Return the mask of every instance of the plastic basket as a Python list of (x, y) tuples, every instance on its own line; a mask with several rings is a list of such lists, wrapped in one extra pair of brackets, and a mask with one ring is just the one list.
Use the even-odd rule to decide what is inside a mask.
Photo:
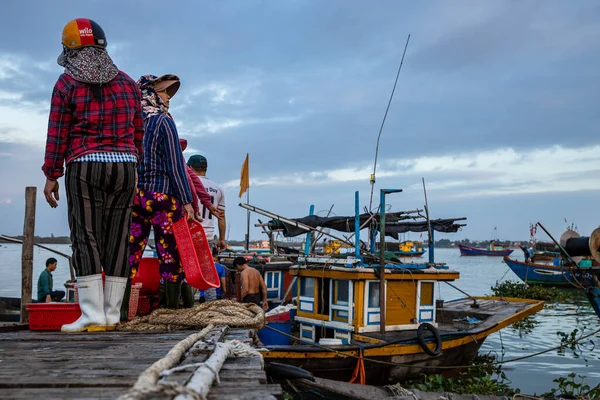
[(133, 319), (137, 315), (139, 304), (139, 296), (142, 286), (141, 282), (136, 284), (132, 284), (131, 287), (128, 314), (128, 320)]
[(26, 307), (29, 313), (29, 329), (35, 331), (60, 331), (62, 325), (72, 323), (80, 317), (81, 311), (78, 303), (54, 303), (35, 303), (27, 304)]
[(462, 319), (454, 319), (453, 322), (453, 326), (460, 330), (469, 330), (474, 328), (482, 323), (483, 322), (475, 319), (468, 320)]
[(150, 314), (152, 310), (151, 307), (151, 297), (149, 296), (140, 296), (138, 302), (137, 312), (137, 316), (145, 316)]
[(206, 290), (212, 288), (218, 288), (220, 285), (220, 280), (217, 273), (212, 254), (206, 235), (202, 226), (198, 221), (194, 220), (189, 222), (183, 219), (173, 224), (173, 230), (185, 275), (188, 284), (200, 290)]
[(265, 321), (268, 322), (286, 322), (291, 320), (290, 311), (286, 311), (288, 312), (284, 312), (266, 317), (265, 316)]

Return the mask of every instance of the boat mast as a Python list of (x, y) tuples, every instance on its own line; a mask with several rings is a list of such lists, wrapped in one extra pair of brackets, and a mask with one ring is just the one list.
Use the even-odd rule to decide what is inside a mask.
[(385, 198), (386, 194), (397, 193), (402, 192), (402, 189), (381, 189), (380, 193), (380, 252), (379, 281), (379, 296), (380, 318), (380, 333), (384, 335), (385, 331), (386, 306), (385, 285), (385, 244)]
[(370, 195), (369, 212), (372, 208), (373, 197), (376, 171), (378, 155), (380, 139), (390, 106), (394, 95), (398, 80), (402, 67), (405, 56), (409, 42), (410, 38), (410, 33), (407, 38), (407, 39), (401, 60), (397, 73), (393, 87), (386, 109), (380, 128), (377, 139), (376, 146), (374, 165), (373, 172), (370, 177), (371, 189)]

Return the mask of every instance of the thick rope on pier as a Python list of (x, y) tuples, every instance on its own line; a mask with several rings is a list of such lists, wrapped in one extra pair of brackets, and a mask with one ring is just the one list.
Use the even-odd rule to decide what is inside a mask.
[[(214, 352), (205, 362), (174, 367), (179, 362), (184, 354), (196, 343), (200, 342), (214, 326), (210, 325), (200, 332), (192, 335), (180, 342), (162, 359), (158, 361), (141, 374), (133, 388), (119, 398), (119, 400), (135, 400), (153, 397), (160, 397), (164, 396), (173, 397), (177, 400), (205, 400), (214, 382), (220, 383), (219, 372), (228, 357), (260, 357), (261, 364), (264, 368), (264, 361), (261, 353), (249, 345), (238, 340), (234, 340), (223, 343), (216, 343)], [(173, 373), (188, 369), (195, 369), (194, 374), (185, 386), (175, 382), (167, 382), (158, 380)]]
[(169, 351), (165, 357), (156, 362), (141, 374), (132, 389), (118, 399), (121, 400), (135, 400), (149, 397), (153, 394), (163, 393), (167, 395), (173, 396), (184, 393), (188, 394), (192, 398), (201, 398), (198, 394), (189, 389), (177, 384), (156, 385), (162, 371), (172, 368), (178, 364), (183, 356), (195, 343), (203, 338), (215, 326), (209, 323), (202, 331), (193, 334), (178, 343)]
[(231, 327), (242, 327), (258, 329), (262, 329), (265, 325), (265, 320), (264, 313), (261, 307), (251, 303), (241, 303), (231, 300), (217, 300), (198, 305), (192, 308), (175, 310), (165, 309), (158, 309), (147, 316), (135, 318), (127, 323), (118, 326), (117, 330), (124, 331), (180, 330), (189, 329), (199, 329), (208, 326), (209, 324), (218, 325), (227, 325)]

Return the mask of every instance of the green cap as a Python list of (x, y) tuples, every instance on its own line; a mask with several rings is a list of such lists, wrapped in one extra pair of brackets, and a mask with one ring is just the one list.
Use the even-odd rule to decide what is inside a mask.
[(198, 169), (203, 168), (207, 168), (207, 160), (204, 156), (200, 155), (192, 155), (188, 160), (187, 165), (191, 167), (192, 168), (196, 168)]

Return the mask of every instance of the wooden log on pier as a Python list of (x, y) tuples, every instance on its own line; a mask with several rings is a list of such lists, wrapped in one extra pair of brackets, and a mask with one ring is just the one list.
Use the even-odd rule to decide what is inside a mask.
[(35, 228), (35, 219), (36, 199), (37, 187), (26, 187), (25, 196), (25, 213), (23, 234), (22, 255), (22, 272), (21, 295), (21, 323), (29, 323), (29, 315), (26, 308), (27, 304), (32, 302), (33, 259), (33, 255)]

